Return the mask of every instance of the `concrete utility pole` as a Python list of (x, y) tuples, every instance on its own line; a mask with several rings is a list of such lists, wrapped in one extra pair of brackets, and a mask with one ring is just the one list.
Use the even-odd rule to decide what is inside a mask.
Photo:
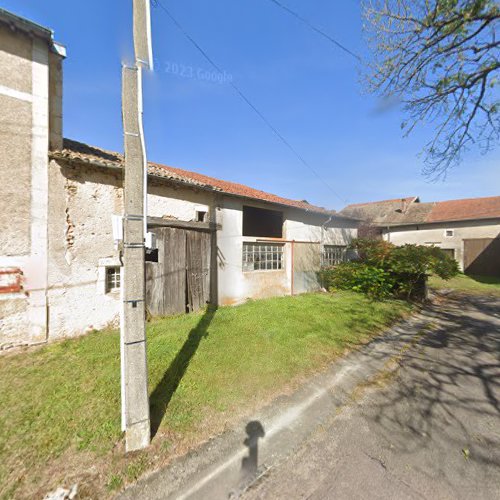
[(135, 64), (132, 68), (124, 65), (122, 69), (122, 113), (124, 133), (125, 168), (124, 192), (122, 304), (121, 325), (122, 411), (122, 429), (126, 434), (126, 452), (138, 450), (148, 446), (151, 439), (146, 348), (145, 308), (145, 235), (147, 228), (147, 163), (142, 121), (142, 68), (152, 69), (152, 59), (149, 0), (133, 0), (133, 15)]

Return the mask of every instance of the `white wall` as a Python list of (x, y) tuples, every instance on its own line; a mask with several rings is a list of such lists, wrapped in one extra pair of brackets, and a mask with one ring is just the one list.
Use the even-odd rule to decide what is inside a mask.
[[(111, 221), (111, 214), (121, 214), (123, 210), (123, 197), (121, 174), (88, 166), (78, 166), (52, 161), (50, 166), (49, 275), (50, 338), (78, 335), (92, 328), (99, 329), (119, 321), (120, 296), (117, 292), (105, 293), (105, 267), (119, 265), (118, 255), (114, 248)], [(221, 227), (217, 234), (218, 258), (217, 256), (219, 304), (226, 305), (239, 303), (249, 299), (291, 294), (291, 244), (285, 244), (285, 270), (242, 272), (242, 249), (244, 241), (255, 241), (256, 238), (242, 237), (242, 212), (243, 204), (284, 211), (284, 238), (321, 243), (347, 244), (357, 231), (333, 220), (327, 230), (322, 228), (328, 216), (308, 213), (295, 209), (290, 209), (189, 188), (175, 188), (166, 183), (151, 180), (148, 187), (148, 215), (159, 217), (171, 217), (186, 221), (194, 220), (197, 210), (210, 211), (210, 207), (216, 206), (217, 222)]]
[(296, 209), (274, 206), (256, 201), (246, 201), (235, 198), (225, 197), (218, 212), (217, 223), (222, 223), (222, 229), (218, 234), (217, 243), (219, 250), (219, 301), (221, 305), (235, 304), (240, 303), (250, 298), (261, 298), (291, 294), (292, 288), (292, 266), (291, 243), (286, 243), (284, 251), (285, 269), (281, 270), (252, 271), (244, 272), (242, 268), (242, 260), (243, 242), (255, 241), (260, 238), (242, 237), (243, 215), (242, 209), (244, 205), (283, 211), (284, 217), (284, 226), (283, 239), (289, 240), (303, 241), (330, 244), (347, 245), (355, 235), (357, 230), (337, 220), (330, 221), (328, 229), (323, 229), (323, 225), (328, 221), (329, 217), (325, 215), (309, 213)]
[(173, 217), (179, 220), (188, 221), (195, 220), (197, 210), (208, 212), (210, 201), (212, 198), (212, 194), (205, 191), (194, 191), (191, 189), (177, 189), (167, 185), (163, 181), (161, 183), (149, 180), (148, 183), (148, 216), (161, 217), (167, 216)]
[[(384, 239), (398, 245), (409, 244), (434, 245), (444, 249), (451, 249), (455, 250), (455, 258), (458, 262), (461, 269), (463, 270), (463, 239), (488, 238), (494, 238), (500, 235), (500, 220), (493, 220), (429, 224), (417, 226), (408, 226), (396, 228), (384, 229), (383, 234)], [(444, 234), (447, 229), (453, 230), (453, 236), (449, 237)]]
[(2, 237), (0, 248), (0, 270), (17, 268), (22, 274), (23, 290), (16, 294), (0, 294), (0, 345), (44, 341), (47, 334), (47, 226), (49, 119), (49, 48), (47, 42), (36, 37), (32, 39), (20, 32), (6, 33), (3, 26), (0, 31), (2, 74), (0, 81), (0, 101), (2, 105), (0, 145), (0, 197), (1, 209), (0, 226)]
[[(114, 248), (111, 215), (123, 213), (123, 195), (121, 174), (96, 169), (92, 167), (67, 165), (52, 160), (50, 168), (49, 282), (49, 305), (50, 309), (49, 330), (51, 339), (62, 337), (78, 335), (92, 329), (100, 329), (109, 325), (117, 325), (119, 320), (120, 297), (118, 292), (107, 293), (105, 287), (105, 268), (120, 265), (118, 253)], [(206, 192), (175, 188), (151, 180), (148, 187), (148, 212), (150, 216), (175, 218), (181, 220), (194, 220), (196, 210), (207, 210), (211, 194)]]

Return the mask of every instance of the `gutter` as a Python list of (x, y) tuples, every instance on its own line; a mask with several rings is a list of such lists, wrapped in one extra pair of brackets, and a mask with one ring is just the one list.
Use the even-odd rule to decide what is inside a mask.
[(47, 40), (52, 41), (53, 35), (53, 31), (46, 27), (25, 18), (17, 15), (7, 10), (0, 8), (0, 21), (11, 26), (24, 31), (28, 33), (31, 33), (36, 35)]
[(27, 19), (17, 15), (0, 7), (0, 22), (6, 25), (13, 30), (17, 29), (31, 36), (35, 35), (49, 42), (52, 52), (53, 52), (64, 58), (66, 57), (66, 48), (61, 44), (54, 41), (54, 31), (46, 27)]
[(331, 221), (333, 217), (333, 213), (326, 221), (321, 227), (321, 242), (320, 240), (321, 248), (320, 250), (321, 254), (321, 258), (320, 256), (321, 261), (321, 265), (323, 265), (322, 259), (323, 260), (322, 254), (322, 250), (324, 246), (324, 237), (326, 229), (326, 227)]
[(432, 225), (439, 224), (456, 223), (478, 221), (493, 220), (500, 219), (500, 214), (494, 215), (481, 217), (477, 217), (464, 219), (449, 219), (437, 221), (410, 222), (398, 224), (385, 225), (383, 224), (373, 224), (377, 227), (389, 229), (393, 229), (401, 227), (416, 226)]

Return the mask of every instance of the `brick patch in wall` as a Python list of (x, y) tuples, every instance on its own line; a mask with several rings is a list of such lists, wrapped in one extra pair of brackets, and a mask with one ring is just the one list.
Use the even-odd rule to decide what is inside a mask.
[(0, 294), (7, 293), (18, 293), (22, 291), (23, 287), (23, 274), (21, 268), (8, 267), (10, 268), (0, 268)]

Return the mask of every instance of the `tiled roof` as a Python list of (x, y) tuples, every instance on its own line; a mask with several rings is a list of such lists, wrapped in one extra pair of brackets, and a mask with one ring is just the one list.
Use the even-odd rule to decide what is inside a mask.
[[(341, 218), (349, 218), (348, 216), (331, 211), (324, 208), (312, 205), (305, 201), (292, 200), (236, 183), (222, 180), (207, 176), (198, 173), (151, 162), (148, 162), (148, 175), (159, 177), (191, 186), (223, 193), (291, 207), (311, 212), (335, 216)], [(49, 155), (53, 158), (86, 163), (103, 167), (123, 167), (124, 158), (122, 154), (106, 150), (64, 138), (63, 149), (58, 151), (52, 151)]]
[(339, 213), (364, 220), (378, 226), (392, 226), (466, 220), (473, 220), (489, 218), (500, 218), (500, 196), (496, 197), (476, 198), (437, 202), (421, 203), (417, 197), (406, 198), (350, 205), (345, 208)]
[(475, 198), (444, 201), (435, 203), (434, 207), (427, 218), (426, 222), (437, 222), (453, 220), (463, 220), (493, 218), (500, 218), (500, 195), (493, 197)]
[(420, 199), (417, 197), (404, 197), (406, 198), (401, 198), (385, 200), (377, 201), (373, 202), (365, 202), (353, 204), (348, 205), (344, 210), (359, 207), (364, 207), (368, 205), (380, 205), (382, 206), (391, 204), (402, 205), (402, 203), (410, 204)]
[(374, 224), (383, 225), (391, 225), (403, 222), (411, 213), (412, 219), (422, 220), (430, 209), (427, 204), (420, 204), (418, 197), (406, 197), (401, 199), (384, 200), (377, 202), (362, 203), (349, 205), (339, 213), (349, 216), (361, 219)]

